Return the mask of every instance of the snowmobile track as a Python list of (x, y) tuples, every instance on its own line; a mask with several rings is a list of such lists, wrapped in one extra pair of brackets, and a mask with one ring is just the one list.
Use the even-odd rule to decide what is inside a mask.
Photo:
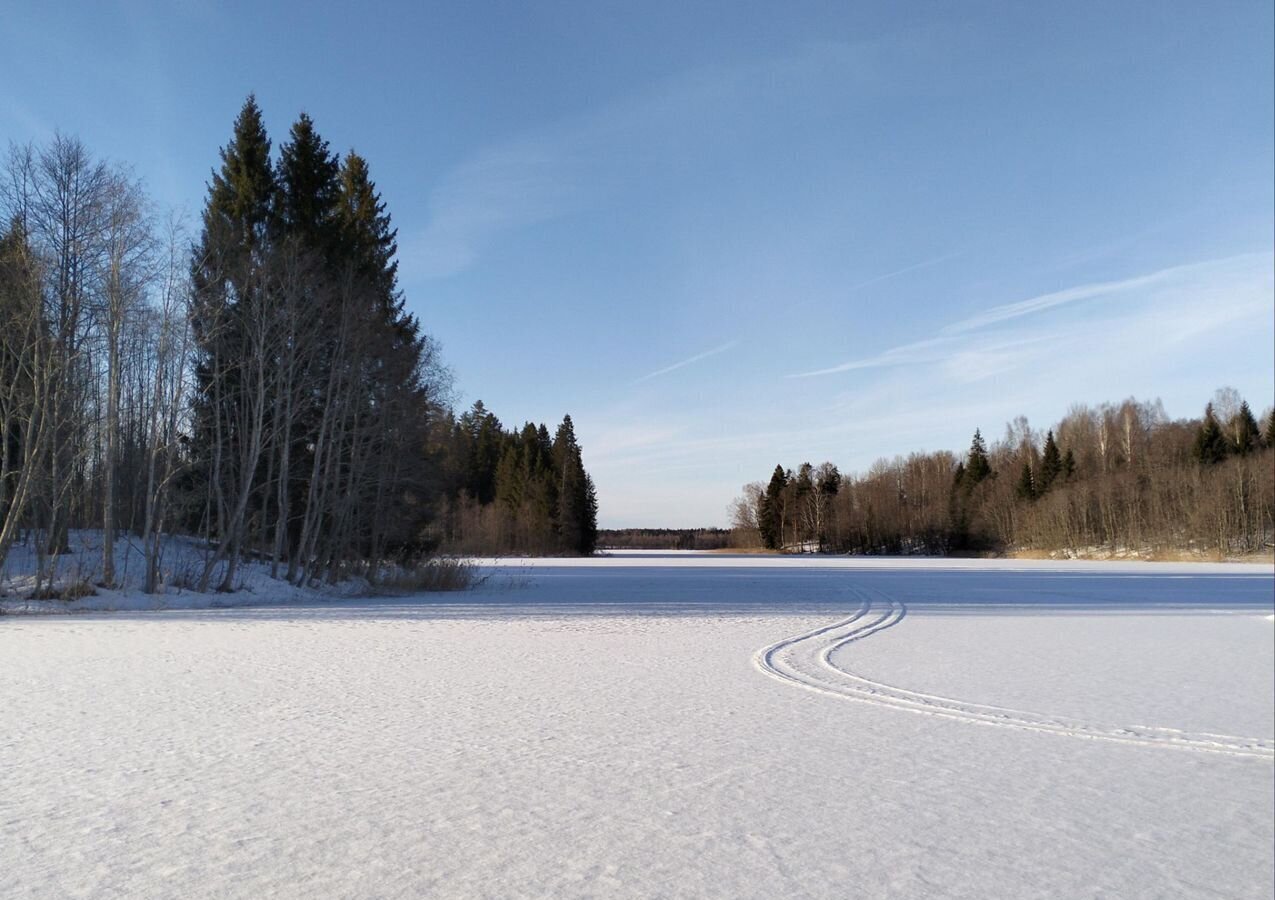
[(1017, 729), (1104, 741), (1275, 761), (1275, 740), (1187, 731), (1167, 727), (1138, 725), (1120, 726), (1085, 722), (1068, 717), (971, 702), (894, 686), (858, 675), (833, 663), (832, 656), (840, 649), (900, 624), (908, 613), (904, 604), (872, 589), (857, 587), (850, 591), (860, 601), (858, 609), (847, 619), (778, 641), (756, 652), (753, 662), (763, 673), (789, 684), (839, 698), (970, 723)]

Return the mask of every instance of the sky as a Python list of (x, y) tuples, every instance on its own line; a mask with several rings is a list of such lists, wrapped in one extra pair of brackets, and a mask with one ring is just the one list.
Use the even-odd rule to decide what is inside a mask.
[(131, 164), (158, 204), (196, 214), (245, 95), (255, 92), (277, 147), (303, 110), (336, 150), (363, 154), (399, 231), (400, 287), (454, 373), (458, 404), (481, 400), (509, 426), (572, 417), (598, 491), (602, 526), (724, 526), (730, 499), (776, 466), (833, 460), (845, 472), (865, 472), (875, 459), (922, 450), (964, 450), (976, 426), (993, 438), (1018, 414), (1044, 430), (1076, 403), (1160, 398), (1172, 418), (1198, 416), (1217, 387), (1234, 386), (1259, 413), (1275, 401), (1275, 14), (1270, 3), (646, 2), (379, 4), (184, 2), (7, 2), (0, 20), (0, 142), (44, 141), (57, 130), (79, 136), (98, 156)]

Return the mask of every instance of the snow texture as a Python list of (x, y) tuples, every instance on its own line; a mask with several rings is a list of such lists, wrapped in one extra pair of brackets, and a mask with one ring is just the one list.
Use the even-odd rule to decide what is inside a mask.
[(1275, 863), (1275, 580), (1269, 567), (745, 558), (647, 555), (584, 561), (491, 561), (510, 589), (392, 600), (321, 599), (252, 608), (0, 617), (0, 896), (9, 897), (1192, 897), (1271, 897)]

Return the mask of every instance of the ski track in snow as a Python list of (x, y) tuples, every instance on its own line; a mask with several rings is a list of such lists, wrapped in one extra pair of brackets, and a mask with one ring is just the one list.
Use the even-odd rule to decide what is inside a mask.
[(1071, 718), (965, 701), (893, 686), (858, 675), (834, 663), (832, 656), (842, 648), (898, 625), (907, 615), (906, 605), (875, 590), (859, 587), (850, 590), (860, 601), (859, 609), (848, 618), (768, 645), (755, 653), (754, 664), (763, 673), (791, 685), (848, 700), (964, 722), (1105, 741), (1275, 761), (1275, 740), (1188, 731), (1168, 727), (1140, 725), (1120, 726), (1084, 722)]

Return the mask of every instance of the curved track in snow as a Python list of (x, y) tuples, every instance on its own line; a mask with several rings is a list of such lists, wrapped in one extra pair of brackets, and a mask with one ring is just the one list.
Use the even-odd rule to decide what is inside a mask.
[(864, 677), (833, 664), (832, 655), (839, 649), (899, 624), (908, 613), (905, 604), (867, 588), (856, 588), (851, 591), (860, 601), (859, 609), (848, 618), (771, 644), (755, 653), (754, 662), (762, 672), (791, 685), (849, 700), (965, 722), (1098, 740), (1275, 761), (1275, 740), (1196, 732), (1157, 726), (1118, 726), (1084, 722), (1071, 717), (1033, 712), (972, 702), (896, 687)]

